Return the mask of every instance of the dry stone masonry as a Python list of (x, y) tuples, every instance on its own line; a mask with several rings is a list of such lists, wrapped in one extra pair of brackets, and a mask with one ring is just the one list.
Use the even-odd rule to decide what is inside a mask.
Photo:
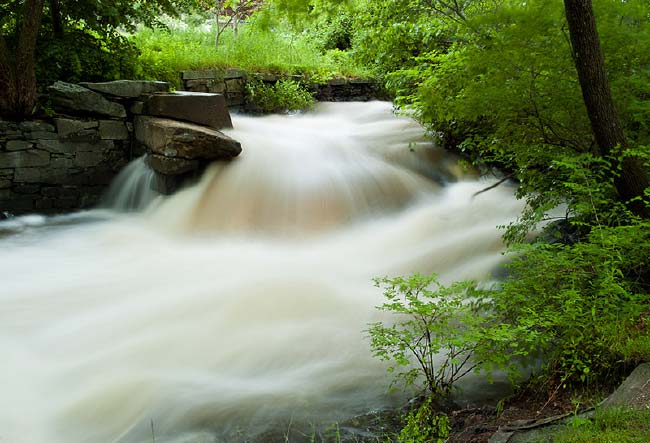
[(52, 108), (57, 111), (54, 118), (16, 123), (0, 120), (0, 212), (17, 214), (31, 212), (57, 212), (90, 206), (95, 203), (114, 176), (130, 159), (130, 135), (133, 129), (129, 122), (123, 105), (81, 86), (58, 82), (50, 88)]
[(323, 83), (313, 83), (307, 78), (300, 76), (283, 76), (266, 73), (250, 73), (236, 69), (214, 69), (208, 70), (182, 71), (181, 76), (183, 90), (194, 92), (213, 93), (224, 94), (229, 109), (248, 111), (254, 110), (254, 106), (246, 101), (245, 87), (247, 82), (251, 80), (263, 82), (269, 84), (273, 84), (279, 80), (288, 79), (296, 81), (303, 81), (309, 84), (316, 100), (321, 101), (365, 101), (387, 98), (385, 93), (375, 80), (361, 78), (357, 79), (335, 78)]
[(158, 173), (166, 188), (158, 190), (170, 192), (186, 179), (197, 175), (210, 161), (230, 159), (242, 151), (239, 143), (222, 134), (219, 129), (232, 127), (224, 96), (217, 94), (168, 93), (169, 85), (163, 82), (133, 81), (123, 80), (114, 82), (73, 84), (58, 82), (48, 88), (48, 106), (53, 116), (34, 121), (18, 122), (0, 121), (0, 214), (19, 214), (32, 212), (53, 213), (88, 207), (95, 204), (112, 179), (131, 159), (142, 154), (147, 154), (145, 161)]
[[(255, 110), (254, 105), (246, 102), (245, 83), (251, 80), (273, 83), (281, 79), (304, 80), (301, 76), (281, 77), (273, 74), (251, 73), (236, 69), (187, 71), (181, 73), (183, 91), (171, 93), (166, 82), (122, 80), (109, 82), (71, 84), (58, 81), (49, 88), (43, 103), (42, 119), (22, 122), (0, 121), (0, 215), (36, 212), (53, 213), (88, 207), (95, 204), (112, 179), (133, 158), (146, 154), (145, 161), (159, 176), (160, 192), (171, 193), (186, 181), (197, 177), (210, 161), (231, 159), (241, 152), (240, 144), (219, 131), (224, 128), (231, 128), (232, 124), (228, 110)], [(363, 101), (384, 97), (375, 81), (363, 79), (334, 79), (324, 84), (311, 84), (316, 99), (322, 101)]]

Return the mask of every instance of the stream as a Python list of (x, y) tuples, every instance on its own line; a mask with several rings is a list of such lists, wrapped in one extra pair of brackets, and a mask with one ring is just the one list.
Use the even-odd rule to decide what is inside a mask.
[[(431, 144), (420, 125), (407, 117), (394, 115), (388, 102), (321, 104), (313, 111), (302, 115), (257, 117), (233, 115), (234, 130), (223, 131), (242, 143), (243, 154), (232, 162), (211, 165), (199, 182), (167, 198), (147, 190), (153, 176), (140, 159), (128, 166), (106, 196), (104, 208), (53, 217), (31, 215), (0, 221), (0, 347), (4, 360), (0, 368), (0, 441), (40, 443), (123, 442), (246, 442), (278, 426), (288, 429), (293, 422), (313, 426), (337, 422), (370, 411), (402, 405), (410, 393), (386, 394), (391, 380), (384, 364), (371, 356), (366, 324), (384, 318), (374, 307), (382, 303), (382, 292), (373, 285), (373, 277), (436, 272), (444, 283), (467, 278), (490, 279), (504, 260), (500, 226), (514, 220), (523, 208), (508, 184), (474, 196), (493, 182), (462, 171), (454, 157)], [(474, 387), (470, 379), (463, 393), (470, 399), (480, 397), (485, 382)]]

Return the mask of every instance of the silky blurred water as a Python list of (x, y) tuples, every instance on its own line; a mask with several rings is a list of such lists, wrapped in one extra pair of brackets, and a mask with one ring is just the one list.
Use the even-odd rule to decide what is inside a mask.
[(0, 442), (109, 442), (236, 441), (235, 436), (253, 436), (289, 419), (312, 423), (342, 420), (352, 415), (400, 403), (404, 399), (385, 394), (390, 381), (384, 365), (371, 357), (366, 324), (381, 317), (374, 307), (382, 302), (381, 292), (373, 286), (372, 277), (437, 272), (445, 282), (467, 278), (487, 278), (503, 260), (499, 226), (513, 220), (522, 208), (507, 185), (473, 197), (474, 193), (492, 184), (461, 172), (454, 159), (428, 142), (423, 130), (407, 117), (395, 117), (388, 102), (322, 104), (313, 112), (298, 116), (234, 117), (235, 129), (227, 133), (242, 143), (243, 155), (232, 162), (210, 166), (200, 182), (166, 199), (150, 191), (151, 173), (142, 162), (131, 164), (107, 199), (115, 208), (47, 218), (35, 215), (0, 222), (0, 343), (4, 362), (0, 368)]

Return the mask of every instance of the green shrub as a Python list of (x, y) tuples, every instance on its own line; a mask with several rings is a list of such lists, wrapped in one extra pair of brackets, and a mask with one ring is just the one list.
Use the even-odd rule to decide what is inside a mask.
[(370, 324), (369, 332), (374, 355), (390, 364), (388, 371), (395, 374), (395, 382), (400, 381), (410, 386), (424, 379), (424, 387), (435, 401), (445, 401), (457, 380), (474, 370), (485, 370), (489, 372), (496, 368), (514, 369), (510, 357), (520, 355), (519, 349), (508, 349), (518, 331), (506, 324), (495, 322), (495, 317), (487, 310), (490, 306), (487, 296), (490, 292), (478, 288), (476, 283), (471, 281), (457, 282), (446, 288), (438, 282), (435, 275), (423, 276), (418, 274), (407, 277), (375, 279), (376, 286), (382, 288), (387, 302), (377, 308), (395, 315), (394, 322), (387, 324), (380, 322)]
[(91, 81), (104, 81), (120, 79), (130, 79), (135, 77), (138, 69), (138, 51), (126, 38), (118, 34), (112, 34), (101, 37), (81, 29), (67, 29), (63, 35), (57, 36), (46, 31), (38, 41), (36, 56), (36, 73), (39, 84), (44, 87), (50, 85), (58, 80), (70, 82)]
[(349, 13), (341, 13), (333, 17), (328, 17), (317, 22), (311, 34), (316, 41), (319, 49), (323, 52), (334, 49), (345, 51), (351, 49), (351, 44), (353, 29), (353, 20)]
[(620, 372), (627, 366), (650, 358), (650, 329), (647, 318), (650, 313), (650, 295), (647, 285), (650, 278), (650, 256), (647, 249), (650, 244), (650, 222), (638, 221), (625, 226), (605, 227), (592, 227), (585, 240), (572, 244), (540, 243), (518, 247), (519, 256), (507, 266), (509, 274), (492, 296), (494, 307), (503, 320), (515, 326), (522, 334), (516, 338), (518, 346), (529, 354), (543, 357), (545, 362), (543, 380), (559, 384), (602, 382), (617, 383)]
[(247, 82), (246, 87), (246, 99), (248, 103), (253, 104), (258, 111), (265, 113), (275, 113), (308, 109), (312, 107), (314, 103), (314, 99), (311, 93), (298, 82), (289, 80), (278, 80), (274, 85), (266, 84), (261, 80)]
[(422, 402), (416, 409), (409, 412), (404, 418), (405, 423), (398, 436), (399, 443), (444, 443), (448, 437), (451, 429), (449, 418), (444, 414), (437, 412), (433, 406), (431, 396)]
[[(397, 104), (411, 108), (412, 114), (440, 138), (445, 145), (464, 152), (476, 162), (498, 167), (520, 180), (517, 195), (527, 200), (528, 207), (522, 218), (527, 230), (559, 204), (574, 202), (576, 193), (562, 183), (577, 183), (570, 168), (559, 166), (559, 162), (583, 162), (587, 171), (587, 162), (604, 171), (591, 154), (596, 153), (591, 127), (576, 74), (572, 51), (565, 32), (566, 22), (562, 2), (465, 2), (464, 19), (450, 18), (432, 11), (431, 2), (396, 0), (368, 2), (369, 16), (359, 15), (368, 28), (358, 30), (357, 40), (368, 44), (353, 49), (366, 63), (376, 63), (386, 72), (390, 89), (397, 94)], [(650, 20), (646, 12), (647, 4), (640, 0), (594, 2), (611, 86), (631, 146), (650, 145), (650, 107), (647, 97), (650, 91), (650, 57), (643, 45), (650, 40)]]

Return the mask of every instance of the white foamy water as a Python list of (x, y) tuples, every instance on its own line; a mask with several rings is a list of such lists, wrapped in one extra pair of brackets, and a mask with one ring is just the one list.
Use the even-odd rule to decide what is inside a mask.
[[(4, 362), (0, 367), (0, 442), (152, 442), (176, 441), (236, 441), (236, 436), (253, 435), (286, 420), (334, 421), (391, 404), (385, 367), (370, 355), (366, 324), (380, 317), (374, 307), (382, 302), (381, 292), (372, 285), (372, 277), (437, 272), (444, 281), (488, 276), (503, 259), (498, 226), (515, 218), (521, 208), (506, 185), (472, 198), (473, 194), (491, 183), (457, 176), (455, 161), (425, 141), (422, 129), (409, 119), (395, 117), (387, 103), (322, 104), (316, 112), (302, 116), (255, 118), (235, 116), (231, 135), (242, 142), (244, 154), (230, 164), (212, 166), (199, 183), (136, 214), (98, 211), (54, 218), (31, 216), (0, 223), (0, 343)], [(129, 205), (128, 195), (148, 195), (137, 188), (150, 181), (140, 164), (124, 182), (122, 204)], [(142, 207), (142, 196), (130, 204)]]

